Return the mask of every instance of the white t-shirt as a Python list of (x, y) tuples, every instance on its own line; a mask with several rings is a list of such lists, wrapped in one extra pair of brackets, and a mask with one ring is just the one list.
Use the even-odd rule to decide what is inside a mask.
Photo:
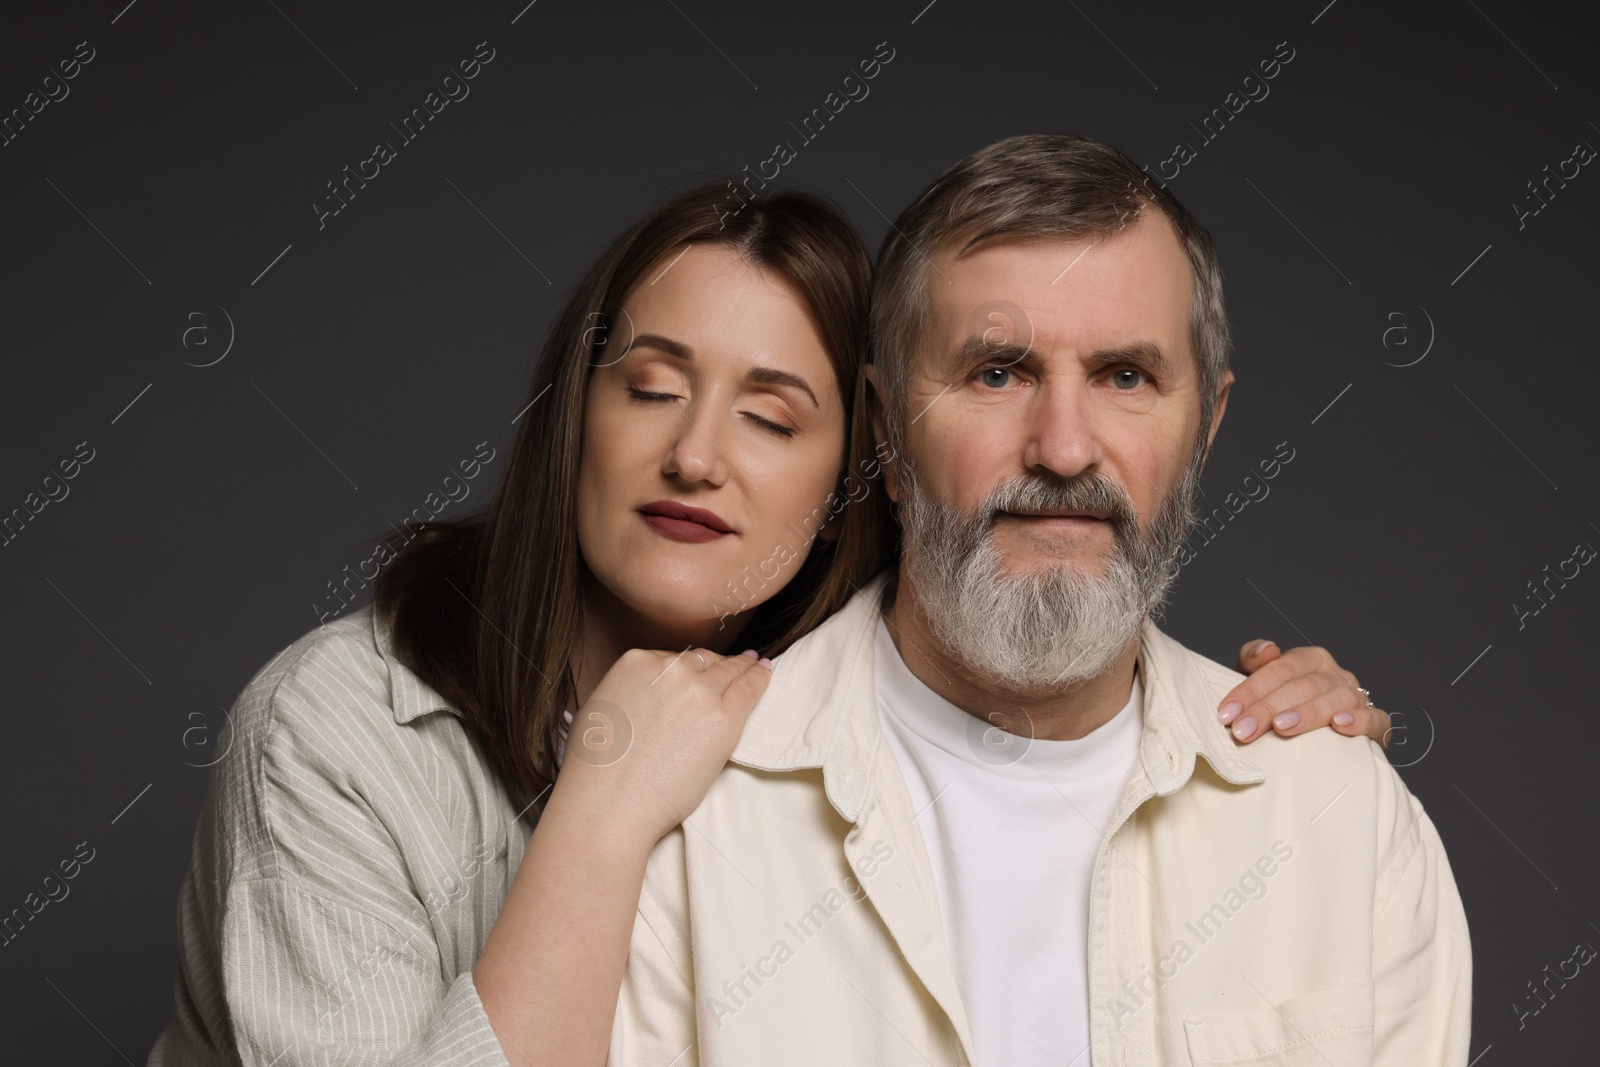
[(1086, 1067), (1089, 1038), (1086, 939), (1091, 871), (1117, 800), (1137, 760), (1142, 724), (1141, 684), (1136, 670), (1128, 703), (1116, 716), (1080, 740), (1032, 740), (1003, 732), (941, 698), (910, 672), (880, 617), (876, 635), (875, 680), (880, 722), (907, 784), (933, 870), (953, 969), (972, 1033), (976, 1067)]

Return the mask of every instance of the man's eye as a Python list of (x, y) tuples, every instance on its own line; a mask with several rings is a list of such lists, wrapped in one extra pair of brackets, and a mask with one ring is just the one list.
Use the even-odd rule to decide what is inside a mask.
[(1112, 379), (1118, 383), (1119, 391), (1130, 391), (1138, 387), (1143, 382), (1137, 381), (1125, 384), (1126, 379), (1121, 376), (1134, 375), (1143, 380), (1148, 380), (1148, 376), (1143, 371), (1136, 368), (1122, 368), (1113, 372)]
[(1010, 368), (1002, 366), (986, 368), (979, 373), (979, 380), (984, 384), (993, 388), (1000, 388), (1007, 384), (1013, 372)]

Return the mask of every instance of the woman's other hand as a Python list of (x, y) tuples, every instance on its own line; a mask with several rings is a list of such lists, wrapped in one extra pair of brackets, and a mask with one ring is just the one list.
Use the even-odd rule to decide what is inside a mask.
[(1282, 653), (1272, 641), (1248, 641), (1241, 649), (1236, 670), (1250, 676), (1226, 695), (1217, 709), (1219, 721), (1229, 728), (1237, 742), (1247, 743), (1270, 731), (1288, 737), (1326, 726), (1348, 736), (1367, 735), (1387, 747), (1391, 729), (1390, 714), (1378, 707), (1367, 707), (1368, 698), (1359, 691), (1359, 681), (1354, 674), (1341, 668), (1325, 648), (1304, 645)]

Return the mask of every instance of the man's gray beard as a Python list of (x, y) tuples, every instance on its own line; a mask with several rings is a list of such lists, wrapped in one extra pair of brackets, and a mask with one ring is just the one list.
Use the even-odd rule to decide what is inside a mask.
[[(1067, 479), (1046, 475), (1025, 475), (997, 485), (969, 516), (924, 494), (907, 453), (900, 452), (898, 465), (903, 500), (898, 508), (903, 539), (902, 564), (937, 640), (961, 663), (975, 673), (1014, 691), (1040, 691), (1071, 685), (1106, 673), (1139, 637), (1143, 621), (1162, 606), (1177, 574), (1176, 559), (1192, 524), (1200, 458), (1192, 461), (1181, 482), (1169, 492), (1148, 531), (1141, 529), (1129, 498), (1119, 487), (1096, 474)], [(994, 519), (1000, 511), (1100, 510), (1109, 514), (1115, 540), (1101, 576), (1086, 574), (1065, 559), (1040, 572), (1008, 573), (991, 535)]]

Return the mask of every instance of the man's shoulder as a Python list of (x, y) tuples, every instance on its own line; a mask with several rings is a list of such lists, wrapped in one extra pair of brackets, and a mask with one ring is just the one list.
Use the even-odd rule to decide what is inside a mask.
[(1270, 731), (1248, 745), (1237, 745), (1228, 728), (1217, 719), (1216, 712), (1226, 695), (1247, 679), (1247, 675), (1195, 651), (1184, 648), (1195, 672), (1203, 683), (1210, 702), (1196, 709), (1213, 736), (1251, 756), (1259, 756), (1262, 767), (1281, 776), (1303, 766), (1321, 766), (1340, 772), (1387, 764), (1381, 747), (1369, 737), (1349, 737), (1328, 729), (1318, 729), (1287, 738)]
[(1424, 808), (1388, 760), (1384, 748), (1368, 736), (1348, 737), (1325, 727), (1287, 738), (1270, 731), (1247, 745), (1240, 745), (1216, 718), (1216, 707), (1247, 676), (1183, 645), (1169, 635), (1161, 634), (1168, 665), (1180, 663), (1189, 676), (1184, 709), (1187, 722), (1202, 738), (1201, 749), (1232, 754), (1262, 772), (1261, 782), (1247, 789), (1218, 791), (1218, 803), (1286, 814), (1309, 829), (1327, 823), (1372, 836), (1375, 848), (1389, 862), (1406, 859), (1420, 840), (1420, 817)]
[(837, 751), (836, 744), (870, 749), (876, 722), (872, 707), (873, 640), (880, 612), (881, 595), (890, 572), (883, 572), (861, 586), (846, 604), (774, 659), (772, 678), (749, 717), (731, 760), (767, 770), (820, 765), (828, 752)]
[(1147, 631), (1161, 647), (1163, 664), (1174, 678), (1173, 685), (1179, 691), (1185, 720), (1207, 746), (1224, 753), (1234, 753), (1260, 767), (1271, 778), (1293, 773), (1299, 767), (1325, 767), (1332, 773), (1348, 772), (1362, 767), (1388, 767), (1382, 748), (1369, 737), (1348, 737), (1325, 728), (1286, 738), (1270, 731), (1247, 746), (1238, 744), (1216, 715), (1223, 698), (1249, 677), (1189, 647), (1153, 625)]

